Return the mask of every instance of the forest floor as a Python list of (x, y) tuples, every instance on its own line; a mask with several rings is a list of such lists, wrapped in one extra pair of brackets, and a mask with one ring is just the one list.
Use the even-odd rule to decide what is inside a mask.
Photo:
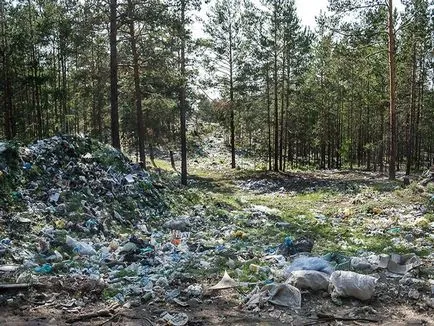
[[(227, 168), (227, 151), (222, 148), (223, 138), (206, 139), (207, 148), (189, 164), (190, 182), (188, 189), (172, 186), (179, 174), (172, 171), (167, 161), (156, 160), (163, 182), (167, 184), (173, 196), (171, 216), (188, 222), (179, 239), (187, 245), (177, 253), (188, 258), (180, 260), (182, 276), (171, 277), (163, 289), (155, 285), (152, 299), (129, 297), (120, 301), (101, 283), (83, 276), (71, 276), (64, 274), (39, 276), (37, 284), (27, 291), (20, 289), (1, 294), (7, 303), (0, 306), (0, 325), (288, 325), (350, 325), (371, 324), (394, 325), (434, 325), (434, 185), (422, 186), (415, 182), (405, 187), (401, 181), (388, 181), (384, 174), (360, 171), (294, 171), (283, 173)], [(346, 298), (333, 300), (327, 291), (314, 292), (302, 289), (302, 308), (285, 308), (266, 303), (253, 307), (246, 307), (254, 286), (279, 281), (283, 270), (294, 257), (287, 256), (283, 263), (276, 250), (288, 236), (294, 239), (301, 237), (314, 241), (311, 256), (335, 255), (350, 264), (351, 257), (366, 257), (379, 254), (400, 254), (415, 253), (419, 263), (404, 275), (397, 275), (386, 270), (365, 270), (361, 272), (378, 278), (375, 295), (368, 301)], [(245, 282), (243, 286), (220, 290), (208, 290), (222, 278), (225, 269), (236, 282)], [(154, 221), (147, 226), (155, 230), (162, 229), (162, 222)], [(159, 241), (170, 241), (174, 234), (167, 233)], [(166, 272), (177, 269), (176, 264), (168, 264)], [(359, 271), (351, 264), (346, 268)], [(254, 164), (246, 159), (243, 164)]]

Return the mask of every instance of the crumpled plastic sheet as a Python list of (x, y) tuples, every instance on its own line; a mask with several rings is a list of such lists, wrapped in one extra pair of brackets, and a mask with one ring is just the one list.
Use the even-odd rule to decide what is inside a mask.
[(281, 284), (275, 283), (266, 285), (260, 289), (257, 287), (251, 292), (249, 301), (246, 304), (247, 308), (252, 309), (258, 306), (262, 306), (266, 302), (279, 306), (287, 307), (296, 309), (301, 308), (301, 294), (300, 290), (293, 286), (288, 284)]

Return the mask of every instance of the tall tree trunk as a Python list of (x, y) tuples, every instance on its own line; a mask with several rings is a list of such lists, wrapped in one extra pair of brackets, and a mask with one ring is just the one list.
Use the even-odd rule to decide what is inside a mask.
[(134, 5), (131, 0), (128, 0), (129, 20), (129, 27), (131, 47), (133, 59), (133, 72), (135, 91), (135, 100), (137, 123), (137, 130), (139, 150), (139, 160), (142, 167), (146, 169), (145, 144), (145, 132), (143, 115), (142, 106), (142, 102), (140, 84), (139, 66), (139, 62), (136, 43), (134, 21)]
[(384, 123), (385, 117), (384, 118), (385, 115), (384, 108), (381, 108), (380, 125), (380, 134), (381, 138), (380, 141), (380, 145), (378, 157), (379, 163), (379, 170), (382, 174), (384, 171), (384, 127), (385, 121)]
[(59, 131), (59, 116), (60, 116), (58, 104), (57, 85), (57, 64), (58, 60), (57, 59), (58, 57), (56, 49), (56, 39), (54, 38), (51, 45), (52, 47), (52, 71), (53, 77), (54, 77), (52, 82), (51, 87), (53, 91), (52, 98), (54, 110), (54, 115), (53, 120), (52, 118), (54, 124), (53, 129), (54, 133)]
[(419, 171), (421, 167), (421, 159), (422, 161), (421, 152), (421, 135), (420, 126), (421, 110), (423, 101), (424, 93), (424, 79), (426, 76), (426, 71), (424, 62), (423, 58), (420, 58), (420, 64), (422, 71), (419, 77), (418, 86), (418, 96), (416, 116), (415, 127), (415, 140), (416, 162), (416, 170)]
[(230, 92), (230, 129), (231, 137), (230, 141), (231, 145), (231, 168), (236, 168), (235, 155), (235, 132), (234, 109), (234, 96), (233, 73), (233, 49), (232, 30), (232, 26), (230, 23), (229, 28), (229, 62)]
[(170, 160), (171, 164), (171, 168), (172, 167), (174, 171), (177, 171), (175, 163), (174, 154), (172, 150), (170, 150), (169, 153)]
[(154, 168), (158, 168), (157, 167), (155, 163), (154, 150), (153, 146), (152, 141), (149, 141), (148, 139), (149, 145), (149, 155), (151, 163)]
[(287, 76), (287, 82), (285, 96), (286, 101), (285, 104), (285, 115), (284, 119), (285, 123), (284, 128), (285, 132), (284, 143), (284, 156), (285, 158), (283, 167), (283, 171), (287, 170), (286, 169), (286, 163), (290, 161), (290, 134), (289, 129), (290, 125), (289, 120), (289, 114), (290, 92), (290, 63), (288, 59)]
[(363, 147), (362, 128), (362, 123), (363, 119), (362, 114), (362, 110), (359, 110), (359, 122), (357, 132), (357, 164), (359, 169), (360, 169), (362, 165)]
[(272, 171), (272, 156), (271, 135), (271, 110), (270, 89), (269, 67), (268, 63), (267, 62), (266, 67), (266, 85), (267, 105), (267, 115), (268, 135), (268, 170)]
[(414, 134), (414, 129), (415, 121), (414, 123), (416, 112), (416, 44), (413, 40), (412, 57), (412, 62), (411, 85), (411, 95), (409, 113), (408, 137), (407, 141), (406, 164), (406, 175), (410, 174), (413, 161)]
[(0, 6), (1, 31), (2, 55), (3, 55), (2, 62), (4, 87), (3, 92), (3, 102), (4, 110), (3, 117), (5, 139), (11, 139), (15, 136), (14, 119), (12, 96), (13, 97), (10, 75), (8, 41), (6, 33), (6, 25), (4, 7), (4, 3), (2, 0)]
[(61, 102), (61, 106), (63, 114), (62, 113), (63, 122), (61, 131), (65, 133), (70, 133), (69, 126), (69, 113), (67, 109), (67, 73), (66, 62), (64, 46), (60, 47), (64, 49), (61, 52), (61, 67), (60, 65), (61, 71), (61, 91), (62, 89), (61, 95), (62, 93)]
[(5, 84), (4, 89), (4, 106), (5, 110), (4, 115), (4, 122), (5, 138), (9, 140), (13, 138), (15, 135), (13, 106), (12, 97), (13, 96), (11, 84), (8, 74), (7, 70), (8, 64), (6, 59), (5, 62), (5, 67), (4, 65), (5, 73), (4, 80)]
[(344, 108), (344, 101), (343, 92), (341, 88), (340, 91), (340, 101), (338, 109), (338, 123), (337, 134), (338, 132), (337, 139), (337, 151), (336, 155), (337, 167), (339, 170), (342, 166), (341, 147), (343, 143), (343, 139), (344, 135), (343, 136), (344, 130), (343, 116)]
[(395, 38), (393, 18), (393, 0), (388, 0), (388, 50), (389, 72), (389, 128), (390, 138), (389, 161), (389, 179), (393, 181), (396, 177), (396, 170), (397, 144), (397, 123), (396, 100), (396, 73), (395, 50)]
[(278, 109), (278, 67), (277, 63), (278, 59), (277, 36), (277, 30), (278, 26), (277, 17), (277, 5), (275, 2), (274, 15), (274, 72), (274, 171), (278, 171), (279, 147), (279, 132)]
[(186, 79), (185, 56), (186, 39), (185, 26), (186, 0), (181, 0), (181, 38), (180, 61), (180, 70), (181, 78), (182, 82), (180, 86), (179, 98), (180, 104), (180, 122), (181, 144), (181, 184), (187, 186), (187, 157), (186, 134), (186, 109), (187, 104), (186, 99)]
[(367, 160), (366, 167), (369, 172), (371, 169), (371, 156), (372, 152), (371, 141), (371, 131), (369, 130), (370, 126), (370, 105), (367, 105), (366, 112), (367, 110), (367, 127), (368, 131), (366, 133), (367, 141), (368, 145), (367, 152)]
[(120, 150), (119, 122), (118, 95), (118, 74), (117, 41), (117, 0), (110, 0), (110, 33), (109, 37), (110, 41), (110, 93), (111, 115), (111, 134), (112, 146)]
[[(285, 107), (284, 109), (285, 101), (285, 86), (284, 88), (285, 82), (285, 55), (283, 55), (282, 60), (282, 73), (281, 80), (282, 84), (281, 89), (281, 102), (280, 123), (280, 129), (279, 150), (279, 169), (283, 171), (283, 149), (284, 127), (284, 115)], [(283, 45), (283, 48), (285, 48), (285, 45)]]

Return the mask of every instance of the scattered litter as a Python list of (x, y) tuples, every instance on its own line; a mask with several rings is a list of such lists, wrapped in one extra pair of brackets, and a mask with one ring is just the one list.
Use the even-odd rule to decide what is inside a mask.
[(17, 271), (20, 267), (19, 265), (0, 265), (0, 273), (2, 272), (4, 273), (9, 272), (13, 272)]
[(164, 322), (165, 322), (169, 325), (174, 326), (183, 326), (188, 324), (189, 318), (187, 314), (185, 313), (180, 312), (171, 314), (170, 313), (166, 311), (167, 312), (163, 312), (160, 319)]
[(349, 270), (351, 265), (351, 259), (343, 254), (332, 252), (322, 256), (322, 258), (329, 262), (334, 268), (336, 270)]
[(225, 270), (224, 275), (220, 281), (218, 283), (208, 289), (214, 290), (218, 290), (222, 289), (233, 288), (239, 286), (239, 283), (237, 282), (228, 275), (227, 270), (226, 272)]
[[(360, 251), (354, 258), (335, 252), (319, 257), (310, 257), (315, 242), (306, 236), (297, 238), (301, 234), (312, 234), (307, 230), (301, 229), (298, 221), (284, 222), (279, 218), (281, 211), (260, 205), (252, 205), (239, 211), (227, 210), (224, 202), (219, 206), (197, 205), (190, 210), (179, 207), (158, 190), (155, 175), (144, 171), (130, 162), (118, 150), (95, 142), (86, 137), (56, 136), (19, 149), (16, 167), (0, 165), (0, 181), (13, 173), (18, 182), (6, 193), (8, 202), (14, 203), (10, 212), (0, 207), (0, 220), (5, 229), (0, 232), (0, 275), (7, 282), (16, 281), (17, 283), (0, 285), (0, 290), (9, 293), (27, 289), (42, 280), (73, 292), (79, 282), (96, 282), (80, 290), (87, 299), (58, 303), (67, 312), (75, 314), (81, 320), (105, 316), (111, 318), (116, 315), (114, 310), (103, 310), (85, 314), (80, 311), (95, 293), (128, 308), (143, 304), (174, 303), (179, 309), (214, 300), (206, 296), (203, 276), (194, 273), (196, 268), (206, 272), (206, 279), (216, 277), (216, 272), (228, 267), (235, 280), (225, 271), (221, 281), (208, 289), (216, 290), (262, 284), (253, 290), (247, 299), (249, 309), (269, 308), (273, 318), (290, 323), (293, 317), (279, 310), (278, 306), (296, 309), (301, 307), (301, 290), (316, 291), (330, 289), (333, 297), (351, 297), (366, 301), (374, 296), (377, 278), (342, 270), (373, 272), (392, 277), (381, 283), (382, 290), (388, 282), (396, 282), (401, 288), (393, 288), (385, 296), (401, 293), (403, 298), (434, 306), (434, 287), (430, 298), (423, 286), (411, 277), (421, 277), (413, 270), (420, 266), (420, 271), (426, 273), (426, 257), (420, 258), (415, 255), (390, 255)], [(415, 208), (407, 214), (373, 206), (362, 213), (350, 208), (335, 216), (315, 211), (315, 223), (334, 227), (336, 223), (344, 223), (359, 228), (361, 214), (375, 215), (375, 223), (369, 226), (371, 234), (377, 232), (399, 245), (411, 243), (418, 249), (432, 249), (432, 242), (423, 243), (427, 230), (434, 230), (434, 225), (426, 216), (434, 200), (430, 198), (424, 208)], [(171, 325), (185, 325), (190, 321), (187, 314), (168, 311), (161, 316), (161, 322)], [(290, 237), (257, 241), (254, 231), (262, 225), (279, 234), (293, 232)], [(342, 252), (353, 251), (355, 245), (363, 248), (363, 239), (353, 239), (354, 244), (343, 237), (335, 243)], [(277, 184), (268, 180), (250, 180), (241, 184), (256, 191)], [(275, 192), (292, 196), (297, 194), (283, 180)], [(414, 226), (410, 231), (400, 220), (415, 214)], [(180, 198), (190, 200), (184, 191), (197, 191), (193, 189), (180, 189)], [(38, 302), (47, 303), (47, 294), (39, 294)], [(0, 143), (0, 155), (9, 149), (4, 143)], [(366, 195), (360, 191), (357, 199), (366, 203)], [(331, 320), (346, 320), (340, 315), (330, 315)], [(400, 218), (392, 223), (385, 217), (394, 215)], [(176, 213), (167, 210), (167, 203), (176, 207)], [(226, 292), (212, 293), (225, 299)], [(0, 304), (12, 299), (0, 296)], [(236, 281), (248, 277), (249, 283)], [(68, 278), (74, 281), (67, 285)]]
[(293, 241), (290, 237), (285, 237), (284, 241), (279, 247), (276, 254), (280, 254), (286, 257), (297, 254), (298, 253), (307, 253), (312, 251), (314, 243), (313, 240), (303, 237), (297, 239)]
[(130, 183), (134, 183), (135, 180), (134, 179), (133, 175), (129, 174), (124, 177), (127, 182)]
[(411, 288), (408, 294), (408, 297), (412, 299), (417, 300), (420, 298), (420, 294), (418, 290), (414, 288)]
[(189, 219), (185, 217), (183, 218), (182, 218), (174, 220), (170, 220), (164, 223), (163, 227), (171, 230), (188, 231), (190, 227), (190, 221), (188, 220)]
[(388, 262), (387, 269), (392, 273), (404, 275), (405, 274), (411, 270), (421, 265), (421, 261), (419, 257), (418, 257), (414, 254), (400, 255), (396, 254), (392, 254), (389, 261)]
[(249, 270), (253, 272), (257, 273), (261, 272), (266, 273), (270, 271), (270, 269), (269, 267), (261, 266), (254, 264), (250, 264), (249, 266)]
[(33, 270), (37, 273), (40, 274), (48, 274), (52, 272), (53, 270), (53, 268), (51, 264), (46, 263), (39, 267), (37, 267)]
[(185, 290), (186, 292), (188, 297), (195, 297), (197, 298), (202, 296), (203, 292), (203, 286), (200, 284), (191, 284), (193, 285), (189, 285), (187, 289)]
[(77, 240), (67, 235), (66, 238), (66, 244), (73, 249), (74, 252), (80, 255), (89, 256), (96, 255), (97, 252), (95, 250), (91, 245), (84, 242), (77, 241)]
[(59, 192), (55, 192), (51, 194), (49, 198), (49, 201), (52, 202), (57, 203), (60, 197), (60, 193)]

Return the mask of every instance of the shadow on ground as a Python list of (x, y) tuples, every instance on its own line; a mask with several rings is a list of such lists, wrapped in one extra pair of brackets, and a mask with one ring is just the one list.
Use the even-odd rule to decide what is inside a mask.
[(199, 189), (231, 195), (235, 192), (235, 186), (260, 194), (272, 192), (288, 192), (303, 193), (315, 191), (332, 191), (357, 194), (365, 187), (371, 187), (376, 191), (382, 193), (391, 192), (401, 185), (401, 181), (391, 181), (386, 179), (385, 175), (377, 173), (358, 171), (343, 171), (291, 172), (250, 171), (231, 171), (221, 174), (216, 174), (212, 177), (204, 177), (198, 174), (191, 175), (194, 186)]

